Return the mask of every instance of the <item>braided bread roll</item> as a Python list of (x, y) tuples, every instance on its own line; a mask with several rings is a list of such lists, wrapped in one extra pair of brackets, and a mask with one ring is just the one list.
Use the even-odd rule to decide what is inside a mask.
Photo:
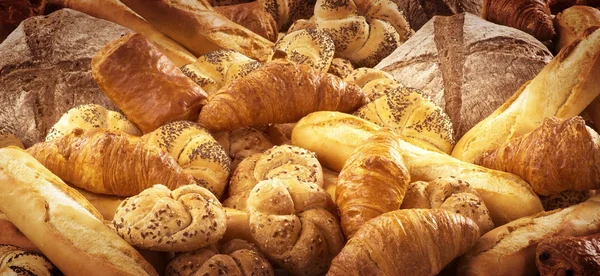
[(315, 154), (302, 148), (289, 145), (283, 145), (274, 147), (261, 154), (255, 154), (243, 160), (236, 169), (231, 178), (229, 188), (229, 193), (230, 197), (224, 202), (224, 206), (240, 210), (247, 210), (247, 199), (252, 189), (261, 181), (268, 179), (295, 179), (302, 181), (313, 183), (319, 187), (323, 187), (323, 171), (319, 162)]
[(259, 182), (252, 190), (248, 198), (248, 207), (250, 231), (260, 250), (273, 261), (293, 275), (320, 275), (327, 271), (331, 261), (340, 251), (344, 244), (344, 238), (335, 215), (335, 205), (325, 190), (313, 183), (302, 182), (294, 178), (284, 179), (275, 178)]
[(330, 0), (318, 0), (315, 6), (314, 19), (317, 28), (328, 32), (335, 42), (336, 50), (336, 55), (347, 59), (359, 67), (373, 67), (392, 52), (413, 34), (407, 21), (394, 2), (387, 0), (344, 0), (340, 1)]
[(48, 132), (45, 141), (50, 141), (56, 138), (61, 137), (69, 133), (76, 128), (86, 130), (94, 128), (103, 128), (116, 131), (121, 131), (131, 135), (138, 136), (142, 135), (142, 132), (122, 114), (118, 112), (109, 110), (100, 105), (94, 104), (88, 104), (75, 107), (66, 112), (52, 128)]
[(46, 257), (40, 254), (25, 251), (21, 248), (15, 246), (2, 244), (0, 247), (0, 275), (13, 275), (17, 276), (21, 275), (26, 276), (26, 275), (39, 276), (51, 276), (60, 274), (54, 266)]
[(305, 64), (322, 73), (328, 72), (335, 53), (335, 45), (328, 33), (320, 30), (312, 29), (306, 29), (288, 33), (284, 36), (275, 44), (274, 53), (270, 60), (278, 58), (283, 55), (284, 58), (299, 64)]
[(196, 181), (220, 198), (223, 194), (225, 190), (231, 170), (231, 161), (223, 147), (218, 143), (208, 131), (200, 126), (196, 123), (187, 121), (178, 121), (166, 124), (152, 132), (144, 135), (141, 140), (146, 143), (160, 148), (164, 151), (171, 155), (183, 170), (194, 177)]
[(172, 191), (163, 185), (158, 184), (142, 192), (138, 195), (125, 199), (118, 207), (112, 222), (113, 227), (118, 234), (129, 243), (137, 247), (157, 251), (175, 251), (179, 252), (196, 250), (216, 242), (221, 239), (225, 231), (226, 221), (225, 212), (217, 198), (209, 191), (197, 185), (190, 185), (182, 186)]
[(76, 128), (73, 132), (48, 142), (39, 143), (29, 148), (27, 152), (60, 178), (73, 185), (95, 193), (123, 196), (132, 196), (137, 194), (157, 183), (161, 183), (172, 189), (182, 185), (195, 183), (194, 177), (182, 169), (171, 156), (155, 147), (147, 145), (137, 137), (120, 132), (111, 131), (104, 129), (94, 129), (85, 131)]
[(201, 86), (203, 90), (209, 94), (213, 94), (221, 88), (236, 79), (243, 77), (260, 67), (261, 63), (238, 52), (231, 50), (224, 49), (214, 51), (206, 54), (200, 57), (193, 63), (184, 66), (180, 69), (184, 74), (192, 79), (196, 83)]
[(231, 169), (233, 172), (242, 161), (248, 157), (256, 153), (261, 153), (273, 147), (274, 145), (267, 135), (261, 131), (253, 128), (240, 128), (227, 132), (220, 133), (215, 135), (215, 139), (221, 144), (231, 159), (232, 160)]
[(410, 209), (389, 212), (367, 222), (348, 242), (339, 255), (334, 259), (327, 275), (331, 276), (370, 275), (413, 275), (417, 276), (436, 275), (455, 258), (459, 256), (472, 246), (480, 236), (478, 226), (471, 220), (461, 215), (438, 209)]
[(313, 14), (316, 0), (257, 0), (263, 8), (270, 13), (276, 21), (280, 31), (287, 30), (292, 23), (300, 19), (305, 19), (310, 18)]
[(452, 177), (441, 177), (435, 180), (429, 182), (419, 181), (411, 183), (408, 187), (406, 194), (402, 203), (402, 209), (444, 209), (453, 213), (459, 214), (471, 219), (478, 225), (481, 235), (495, 228), (488, 210), (482, 199), (475, 189), (467, 182), (451, 176)]

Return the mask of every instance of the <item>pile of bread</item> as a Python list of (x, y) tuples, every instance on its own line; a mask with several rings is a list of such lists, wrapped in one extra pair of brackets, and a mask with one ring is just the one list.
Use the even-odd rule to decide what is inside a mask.
[[(600, 264), (600, 183), (600, 99), (600, 11), (593, 0), (462, 0), (458, 1), (372, 0), (52, 0), (35, 2), (37, 12), (46, 5), (75, 10), (123, 25), (135, 31), (108, 44), (94, 56), (90, 65), (93, 79), (119, 110), (92, 104), (78, 106), (66, 112), (47, 134), (46, 140), (27, 148), (11, 133), (0, 136), (0, 275), (329, 275), (599, 275)], [(502, 102), (494, 105), (484, 82), (471, 80), (468, 65), (482, 51), (511, 62), (501, 76), (518, 83), (523, 77), (509, 70), (524, 63), (518, 54), (542, 65), (514, 91), (504, 87)], [(477, 41), (491, 44), (469, 44), (474, 33), (451, 27), (456, 25), (479, 29)], [(415, 88), (411, 83), (438, 84), (440, 91)], [(429, 72), (431, 77), (410, 79), (408, 72)]]

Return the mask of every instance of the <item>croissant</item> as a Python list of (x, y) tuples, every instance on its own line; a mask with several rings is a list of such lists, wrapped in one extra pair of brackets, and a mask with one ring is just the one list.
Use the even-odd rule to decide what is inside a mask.
[(51, 141), (37, 144), (29, 148), (27, 152), (60, 178), (80, 188), (96, 193), (123, 196), (133, 196), (158, 183), (173, 189), (181, 185), (196, 183), (194, 177), (183, 170), (170, 155), (153, 146), (148, 146), (138, 138), (121, 132), (116, 132), (103, 129), (94, 129), (86, 131), (76, 129), (69, 134)]
[(555, 33), (549, 6), (547, 0), (484, 0), (482, 12), (482, 18), (494, 23), (519, 29), (530, 34), (540, 40), (543, 41), (552, 39)]
[(259, 126), (274, 123), (290, 123), (295, 122), (311, 112), (322, 110), (329, 110), (345, 112), (352, 112), (369, 101), (358, 86), (347, 83), (335, 76), (325, 73), (320, 73), (308, 66), (284, 61), (272, 61), (242, 78), (234, 81), (216, 93), (209, 96), (209, 101), (200, 112), (199, 123), (213, 132), (225, 131), (247, 126)]
[(539, 128), (504, 143), (497, 149), (484, 152), (474, 160), (476, 164), (493, 169), (509, 172), (517, 175), (529, 182), (536, 193), (547, 196), (569, 190), (584, 191), (600, 188), (600, 159), (600, 136), (593, 130), (585, 125), (585, 121), (580, 116), (565, 120), (561, 120), (554, 117), (547, 117)]
[(588, 276), (597, 275), (600, 270), (600, 233), (587, 236), (579, 237), (567, 237), (563, 236), (546, 238), (540, 241), (536, 250), (536, 264), (541, 276), (577, 275), (584, 276)]
[(348, 242), (339, 255), (334, 259), (327, 275), (331, 276), (370, 275), (436, 275), (455, 258), (463, 253), (475, 243), (479, 237), (479, 229), (473, 221), (461, 215), (438, 209), (407, 209), (389, 212), (367, 222)]
[(358, 147), (350, 157), (339, 175), (336, 191), (336, 203), (339, 210), (342, 228), (347, 238), (351, 238), (358, 229), (369, 220), (387, 212), (396, 210), (400, 208), (410, 180), (410, 176), (404, 162), (398, 143), (398, 137), (387, 129), (383, 129), (367, 139), (364, 144)]

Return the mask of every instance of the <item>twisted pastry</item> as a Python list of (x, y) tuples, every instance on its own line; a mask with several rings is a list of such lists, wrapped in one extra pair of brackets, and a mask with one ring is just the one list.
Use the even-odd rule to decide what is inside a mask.
[(320, 275), (327, 271), (331, 261), (339, 252), (344, 244), (344, 239), (337, 220), (333, 214), (335, 210), (335, 205), (325, 190), (313, 183), (299, 181), (295, 178), (283, 179), (275, 178), (259, 182), (252, 190), (248, 198), (248, 207), (250, 231), (252, 236), (263, 253), (280, 266), (294, 275)]
[(238, 129), (227, 132), (220, 133), (215, 136), (216, 140), (222, 145), (229, 156), (232, 160), (231, 169), (235, 170), (240, 163), (242, 161), (248, 157), (256, 153), (262, 153), (275, 145), (270, 140), (265, 133), (253, 128), (240, 128)]
[(555, 32), (549, 7), (547, 0), (484, 0), (482, 12), (482, 18), (497, 24), (504, 25), (518, 29), (528, 33), (542, 41), (553, 39)]
[(123, 115), (121, 113), (109, 110), (100, 105), (94, 104), (87, 104), (74, 107), (66, 112), (52, 128), (48, 132), (45, 141), (50, 141), (58, 137), (61, 137), (69, 133), (76, 128), (84, 129), (85, 130), (95, 128), (103, 128), (116, 131), (121, 131), (133, 135), (138, 136), (142, 135), (141, 131)]
[(337, 55), (349, 60), (358, 67), (372, 67), (390, 54), (412, 34), (409, 24), (394, 2), (387, 0), (318, 0), (315, 6), (314, 19), (316, 27), (329, 33), (335, 43)]
[(402, 203), (408, 185), (410, 181), (410, 177), (399, 149), (398, 137), (387, 129), (383, 129), (366, 140), (364, 144), (358, 147), (350, 157), (339, 175), (336, 191), (336, 203), (339, 209), (342, 228), (346, 237), (351, 238), (357, 230), (369, 220), (387, 212), (398, 210)]
[(161, 183), (170, 188), (175, 188), (181, 185), (195, 183), (194, 177), (188, 173), (183, 171), (173, 158), (166, 153), (155, 147), (147, 145), (137, 137), (120, 132), (111, 131), (104, 129), (94, 129), (85, 131), (76, 128), (73, 132), (48, 142), (39, 143), (29, 148), (27, 152), (60, 178), (80, 188), (96, 193), (123, 196), (133, 196), (157, 183)]
[(272, 15), (275, 20), (281, 31), (288, 29), (292, 23), (300, 19), (305, 19), (310, 18), (313, 14), (314, 9), (316, 0), (257, 0), (263, 8)]
[(462, 215), (473, 220), (478, 225), (481, 235), (493, 229), (494, 225), (485, 204), (480, 196), (477, 192), (469, 183), (453, 177), (441, 177), (430, 182), (418, 181), (410, 184), (402, 203), (402, 209), (413, 209), (417, 208), (432, 209), (444, 209), (454, 213)]
[(164, 151), (170, 154), (181, 167), (183, 171), (193, 176), (197, 182), (211, 191), (219, 198), (223, 195), (231, 170), (231, 161), (223, 147), (215, 140), (209, 132), (196, 123), (187, 121), (176, 121), (162, 126), (154, 131), (143, 136), (141, 139), (148, 144), (159, 147)]
[(319, 162), (315, 154), (302, 148), (288, 145), (284, 145), (274, 147), (261, 154), (255, 154), (243, 160), (235, 170), (230, 181), (229, 190), (230, 197), (224, 202), (224, 206), (234, 208), (240, 210), (247, 210), (247, 199), (252, 189), (262, 180), (278, 178), (279, 179), (294, 179), (301, 181), (310, 182), (319, 187), (323, 187), (323, 171)]
[(584, 119), (578, 116), (565, 120), (561, 120), (554, 117), (549, 117), (544, 120), (541, 126), (528, 133), (501, 144), (497, 149), (484, 152), (475, 159), (475, 164), (494, 169), (514, 173), (528, 182), (536, 193), (547, 196), (560, 193), (567, 190), (584, 191), (600, 188), (600, 159), (600, 136), (593, 130), (585, 125)]
[(31, 276), (48, 276), (59, 275), (59, 271), (54, 266), (46, 257), (40, 254), (25, 251), (18, 247), (10, 245), (0, 245), (0, 275)]
[(158, 251), (189, 251), (198, 249), (217, 242), (223, 235), (225, 231), (226, 220), (225, 213), (219, 201), (211, 192), (197, 185), (190, 185), (182, 186), (172, 191), (163, 185), (157, 184), (135, 196), (126, 199), (120, 204), (115, 213), (112, 224), (117, 234), (131, 244), (140, 248)]
[(184, 66), (180, 69), (184, 74), (192, 79), (196, 83), (201, 86), (203, 90), (209, 94), (213, 94), (221, 88), (234, 80), (244, 76), (260, 67), (261, 63), (233, 50), (216, 50), (200, 57), (193, 63)]
[(305, 64), (322, 73), (328, 72), (330, 66), (335, 52), (335, 45), (329, 34), (323, 31), (314, 29), (306, 29), (293, 32), (287, 34), (276, 43), (274, 54), (270, 59), (278, 58), (281, 56), (291, 61), (301, 64)]

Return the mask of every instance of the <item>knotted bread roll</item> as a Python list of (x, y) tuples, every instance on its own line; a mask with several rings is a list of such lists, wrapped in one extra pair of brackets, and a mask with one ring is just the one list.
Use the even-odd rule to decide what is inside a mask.
[(176, 121), (165, 125), (143, 136), (142, 140), (149, 144), (160, 148), (174, 158), (184, 171), (195, 177), (196, 181), (214, 193), (217, 197), (221, 197), (224, 193), (231, 170), (231, 161), (223, 147), (218, 143), (208, 131), (200, 126), (196, 123), (188, 121)]
[(328, 33), (321, 30), (311, 29), (305, 29), (285, 34), (275, 45), (275, 50), (271, 59), (279, 58), (282, 57), (294, 62), (308, 65), (323, 73), (328, 71), (334, 56), (335, 50), (335, 45)]
[(18, 276), (22, 275), (43, 276), (47, 276), (58, 275), (58, 271), (54, 266), (47, 258), (40, 254), (25, 251), (21, 248), (10, 245), (0, 245), (0, 275), (6, 275), (8, 276), (13, 275)]
[(207, 190), (197, 185), (188, 185), (180, 187), (172, 191), (162, 185), (158, 184), (142, 192), (138, 195), (128, 198), (122, 202), (116, 211), (112, 224), (115, 230), (120, 236), (131, 244), (140, 248), (158, 251), (189, 251), (198, 249), (217, 242), (224, 235), (226, 222), (225, 212), (217, 198)]
[(241, 128), (227, 132), (219, 133), (215, 135), (216, 140), (221, 144), (229, 156), (232, 160), (231, 170), (235, 170), (240, 162), (246, 158), (256, 153), (261, 153), (273, 147), (274, 145), (267, 136), (266, 134), (259, 130), (247, 127), (249, 128)]

